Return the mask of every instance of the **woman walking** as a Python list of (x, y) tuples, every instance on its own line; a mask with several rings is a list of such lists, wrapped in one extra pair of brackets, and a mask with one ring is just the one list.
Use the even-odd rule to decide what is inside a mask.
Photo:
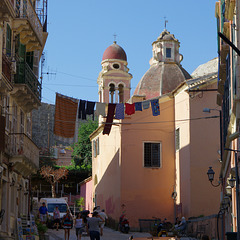
[(81, 240), (82, 234), (85, 230), (85, 226), (86, 226), (84, 222), (84, 219), (81, 213), (78, 213), (77, 218), (75, 220), (75, 224), (76, 232), (77, 240)]
[(65, 233), (65, 240), (69, 240), (71, 225), (72, 216), (71, 215), (69, 210), (67, 210), (67, 211), (63, 218), (63, 226)]

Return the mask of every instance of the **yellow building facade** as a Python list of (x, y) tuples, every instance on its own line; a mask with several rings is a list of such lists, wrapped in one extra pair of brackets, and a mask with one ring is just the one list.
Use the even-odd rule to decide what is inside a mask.
[[(47, 38), (46, 19), (46, 7), (47, 1), (24, 0), (2, 0), (0, 4), (0, 104), (0, 174), (1, 178), (0, 183), (0, 208), (1, 214), (0, 236), (5, 239), (12, 239), (17, 235), (16, 223), (16, 219), (25, 216), (29, 217), (31, 201), (30, 196), (31, 187), (30, 176), (38, 170), (39, 164), (39, 149), (32, 140), (31, 111), (38, 108), (41, 104), (41, 81), (39, 81), (39, 64), (43, 49)], [(41, 15), (37, 15), (36, 8), (42, 8)]]

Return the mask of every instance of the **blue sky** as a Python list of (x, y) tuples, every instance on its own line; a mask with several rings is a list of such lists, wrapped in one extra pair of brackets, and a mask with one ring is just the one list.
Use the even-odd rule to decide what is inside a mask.
[(215, 4), (216, 0), (203, 0), (199, 1), (193, 0), (130, 0), (113, 1), (107, 0), (70, 0), (66, 2), (65, 0), (48, 0), (48, 30), (49, 34), (45, 48), (45, 61), (43, 70), (42, 101), (46, 103), (55, 104), (55, 93), (57, 92), (67, 96), (90, 101), (98, 101), (98, 90), (97, 79), (98, 75), (101, 70), (101, 60), (105, 49), (113, 43), (115, 33), (117, 42), (125, 51), (127, 55), (129, 71), (133, 76), (131, 84), (132, 89), (131, 94), (144, 74), (149, 68), (149, 61), (152, 56), (152, 44), (164, 29), (164, 19), (168, 21), (166, 29), (180, 41), (180, 52), (183, 56), (182, 66), (191, 74), (198, 66), (216, 57), (217, 57), (217, 36), (215, 12)]

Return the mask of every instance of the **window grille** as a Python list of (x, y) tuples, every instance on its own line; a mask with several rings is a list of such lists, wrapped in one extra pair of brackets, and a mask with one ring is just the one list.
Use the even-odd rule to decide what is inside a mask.
[(144, 167), (160, 167), (160, 143), (144, 143)]

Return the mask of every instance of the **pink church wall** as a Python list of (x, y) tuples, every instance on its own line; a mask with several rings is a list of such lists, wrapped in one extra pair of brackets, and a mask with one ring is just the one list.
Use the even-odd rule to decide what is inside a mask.
[[(97, 200), (96, 204), (101, 206), (101, 208), (105, 208), (107, 214), (118, 222), (122, 209), (121, 207), (124, 203), (126, 213), (132, 228), (139, 228), (139, 219), (152, 219), (153, 216), (161, 218), (166, 218), (173, 222), (174, 210), (174, 203), (171, 195), (174, 189), (174, 183), (175, 179), (174, 172), (174, 124), (173, 99), (161, 104), (161, 115), (156, 117), (152, 117), (152, 110), (150, 109), (139, 112), (127, 117), (123, 122), (129, 124), (118, 126), (113, 126), (109, 136), (98, 134), (100, 146), (100, 155), (93, 159), (93, 177), (97, 176), (97, 185), (95, 192), (97, 196)], [(161, 168), (144, 168), (143, 143), (148, 142), (159, 142), (163, 143), (161, 157)], [(135, 124), (138, 122), (153, 122), (150, 124)]]
[[(174, 203), (171, 195), (174, 189), (175, 176), (174, 175), (174, 123), (173, 100), (168, 101), (160, 104), (161, 116), (153, 117), (151, 108), (150, 108), (141, 112), (137, 112), (123, 122), (131, 124), (122, 126), (122, 149), (121, 147), (122, 161), (122, 185), (121, 189), (122, 195), (122, 202), (126, 207), (126, 212), (132, 226), (137, 227), (139, 223), (138, 219), (150, 219), (154, 216), (162, 219), (166, 218), (170, 221), (174, 222)], [(161, 168), (148, 168), (144, 167), (144, 142), (161, 142), (162, 146), (161, 157)], [(149, 124), (137, 124), (141, 122), (145, 122)]]

